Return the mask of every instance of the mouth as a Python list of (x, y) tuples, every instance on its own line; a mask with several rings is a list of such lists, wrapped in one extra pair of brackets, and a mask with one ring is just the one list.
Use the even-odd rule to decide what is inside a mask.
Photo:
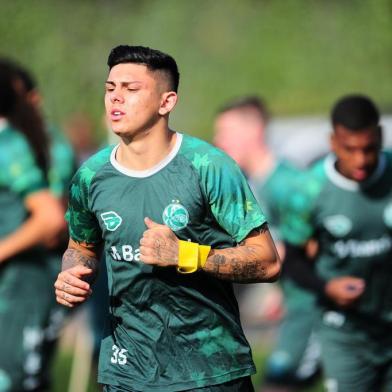
[(356, 169), (353, 173), (353, 178), (357, 181), (362, 181), (366, 180), (369, 176), (369, 170), (367, 169)]
[(110, 113), (110, 117), (112, 121), (118, 121), (122, 119), (123, 116), (124, 118), (125, 112), (122, 111), (117, 109), (112, 109)]

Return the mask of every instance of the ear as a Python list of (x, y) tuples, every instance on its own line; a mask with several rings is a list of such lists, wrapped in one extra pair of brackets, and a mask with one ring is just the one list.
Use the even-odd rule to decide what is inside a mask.
[(378, 125), (377, 127), (378, 135), (379, 133), (380, 148), (382, 148), (384, 140), (383, 139), (383, 129), (381, 125)]
[(178, 97), (176, 92), (172, 91), (170, 91), (162, 94), (161, 103), (159, 108), (158, 113), (163, 116), (169, 114), (174, 108), (177, 102)]
[(334, 130), (333, 130), (330, 135), (330, 148), (332, 152), (336, 152), (336, 134)]

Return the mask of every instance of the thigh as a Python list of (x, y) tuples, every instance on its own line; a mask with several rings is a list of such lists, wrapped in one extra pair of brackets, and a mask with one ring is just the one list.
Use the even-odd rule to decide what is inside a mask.
[(384, 370), (383, 376), (382, 385), (385, 391), (392, 391), (392, 358), (385, 366), (383, 370)]
[(290, 284), (283, 285), (285, 297), (286, 314), (280, 327), (275, 347), (267, 362), (267, 378), (276, 379), (282, 378), (296, 380), (305, 380), (312, 377), (318, 370), (320, 358), (320, 350), (318, 342), (314, 335), (314, 331), (317, 318), (317, 310), (315, 306), (313, 297), (298, 289), (294, 290)]
[(320, 328), (319, 337), (321, 344), (321, 351), (322, 363), (325, 380), (325, 385), (327, 392), (365, 392), (374, 391), (374, 388), (377, 383), (377, 379), (378, 369), (363, 354), (364, 346), (356, 343), (350, 340), (349, 332), (341, 332)]
[(254, 392), (253, 383), (252, 385), (251, 376), (239, 378), (222, 384), (209, 386), (201, 388), (192, 389), (186, 392)]
[(7, 270), (7, 275), (1, 277), (0, 282), (1, 289), (0, 312), (0, 334), (1, 338), (0, 361), (0, 386), (7, 385), (12, 385), (12, 390), (33, 390), (39, 388), (43, 391), (48, 382), (43, 353), (43, 345), (46, 327), (50, 309), (49, 292), (50, 283), (45, 282), (46, 276), (41, 276), (46, 271), (35, 270), (26, 265), (18, 270), (19, 277)]
[[(187, 390), (181, 392), (254, 392), (253, 383), (252, 385), (251, 376), (241, 378), (237, 379), (221, 384), (192, 389)], [(103, 385), (103, 392), (138, 392), (131, 389), (108, 385)]]

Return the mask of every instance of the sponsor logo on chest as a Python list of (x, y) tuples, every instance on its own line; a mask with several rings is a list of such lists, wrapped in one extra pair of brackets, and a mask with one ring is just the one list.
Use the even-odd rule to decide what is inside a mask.
[[(176, 199), (171, 202), (170, 204), (165, 207), (162, 213), (162, 219), (165, 225), (175, 232), (187, 227), (189, 220), (189, 214), (186, 208)], [(140, 261), (140, 254), (139, 243), (136, 245), (126, 244), (122, 245), (122, 244), (109, 247), (109, 253), (112, 259), (116, 261), (128, 261), (126, 262)], [(100, 216), (107, 231), (114, 232), (119, 228), (123, 222), (123, 218), (116, 212), (112, 210), (107, 212), (101, 213)]]
[(343, 237), (350, 233), (350, 232), (352, 228), (352, 224), (351, 220), (347, 217), (343, 215), (339, 214), (340, 215), (333, 215), (325, 218), (323, 222), (325, 229), (331, 234), (336, 237)]
[[(328, 232), (335, 237), (340, 238), (332, 243), (331, 248), (334, 254), (341, 259), (349, 257), (353, 258), (372, 257), (381, 255), (391, 251), (392, 247), (392, 241), (390, 236), (387, 232), (378, 238), (363, 240), (352, 238), (342, 239), (351, 233), (353, 228), (353, 223), (349, 218), (340, 214), (338, 215), (334, 215), (324, 218), (323, 225)], [(389, 227), (392, 227), (392, 202), (384, 211), (383, 216), (385, 224)]]
[(115, 231), (120, 226), (122, 222), (122, 218), (114, 211), (107, 211), (109, 212), (105, 212), (100, 215), (102, 220), (105, 225), (106, 229), (109, 231)]

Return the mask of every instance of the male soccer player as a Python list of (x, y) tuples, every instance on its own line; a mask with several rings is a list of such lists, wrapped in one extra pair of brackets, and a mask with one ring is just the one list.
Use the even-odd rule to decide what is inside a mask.
[[(315, 236), (319, 244), (319, 253), (315, 265), (315, 274), (310, 286), (320, 295), (320, 306), (321, 324), (319, 333), (322, 349), (322, 358), (328, 391), (360, 392), (380, 390), (382, 384), (386, 390), (392, 390), (392, 338), (390, 333), (392, 325), (392, 238), (392, 161), (386, 154), (381, 152), (382, 138), (378, 109), (368, 97), (360, 95), (348, 95), (337, 102), (332, 111), (333, 132), (331, 138), (332, 154), (307, 174), (289, 205), (295, 219), (290, 220), (296, 234), (291, 240), (296, 245), (304, 244), (308, 238)], [(300, 271), (302, 258), (299, 256), (297, 270)], [(301, 282), (301, 272), (296, 276)]]
[(107, 116), (115, 133), (121, 138), (119, 145), (105, 149), (87, 161), (77, 173), (71, 186), (68, 216), (71, 240), (63, 259), (63, 269), (55, 284), (58, 302), (71, 307), (84, 301), (92, 291), (87, 281), (96, 271), (100, 250), (103, 246), (108, 270), (110, 302), (110, 328), (102, 342), (99, 369), (99, 380), (107, 391), (179, 391), (190, 390), (217, 391), (253, 391), (250, 376), (255, 370), (249, 346), (243, 334), (231, 282), (259, 282), (275, 280), (280, 272), (280, 262), (263, 215), (238, 167), (225, 154), (199, 139), (170, 130), (168, 123), (170, 113), (176, 104), (179, 75), (175, 59), (159, 51), (139, 46), (118, 46), (111, 51), (108, 61), (109, 73), (106, 83), (105, 103)]
[[(282, 275), (279, 282), (284, 296), (285, 314), (274, 349), (267, 361), (263, 391), (295, 390), (312, 380), (319, 370), (319, 346), (314, 337), (313, 332), (316, 319), (313, 305), (315, 300), (314, 294), (296, 284), (290, 276), (293, 268), (287, 268), (290, 264), (290, 256), (292, 245), (288, 247), (288, 257), (283, 256), (286, 252), (285, 239), (290, 234), (287, 229), (288, 225), (281, 225), (286, 219), (286, 200), (290, 198), (292, 190), (291, 183), (295, 182), (301, 171), (288, 161), (278, 159), (266, 141), (266, 129), (269, 118), (265, 104), (257, 96), (247, 96), (229, 102), (219, 110), (214, 123), (214, 142), (237, 162), (246, 175), (255, 192), (256, 197), (262, 205), (275, 241), (279, 244), (278, 249), (284, 259)], [(263, 290), (264, 297), (259, 297), (258, 308), (251, 309), (252, 314), (257, 314), (262, 308), (273, 317), (277, 307), (275, 298), (276, 292)], [(259, 288), (250, 285), (246, 287), (251, 294), (245, 295), (245, 300), (252, 296), (252, 291), (260, 293)], [(256, 301), (252, 300), (253, 307)]]

